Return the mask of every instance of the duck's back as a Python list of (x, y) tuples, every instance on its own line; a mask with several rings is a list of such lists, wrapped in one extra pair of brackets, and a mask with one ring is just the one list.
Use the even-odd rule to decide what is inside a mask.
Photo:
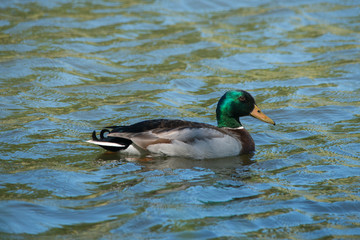
[(173, 129), (194, 128), (216, 128), (216, 127), (209, 124), (181, 120), (161, 119), (155, 119), (153, 120), (147, 120), (140, 122), (127, 126), (115, 126), (105, 127), (107, 128), (114, 129), (110, 132), (120, 132), (137, 133), (149, 131), (159, 132), (166, 131)]

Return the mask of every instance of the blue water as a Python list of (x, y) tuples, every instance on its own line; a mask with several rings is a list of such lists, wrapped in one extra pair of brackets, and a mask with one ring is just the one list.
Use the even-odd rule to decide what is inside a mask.
[[(109, 1), (26, 0), (22, 1), (2, 1), (0, 5), (0, 207), (0, 239), (355, 239), (360, 238), (360, 84), (360, 3), (356, 1), (186, 1)], [(278, 124), (274, 127), (246, 116), (241, 120), (256, 142), (255, 154), (222, 159), (200, 160), (176, 158), (140, 158), (109, 153), (86, 143), (92, 131), (110, 125), (135, 123), (142, 120), (160, 118), (182, 119), (215, 124), (215, 107), (220, 96), (228, 89), (245, 89), (254, 96), (260, 108)]]

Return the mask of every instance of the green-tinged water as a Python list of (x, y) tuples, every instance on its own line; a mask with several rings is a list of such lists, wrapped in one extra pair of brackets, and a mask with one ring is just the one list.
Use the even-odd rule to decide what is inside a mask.
[[(46, 1), (42, 0), (4, 1), (0, 2), (0, 239), (295, 239), (360, 239), (360, 1), (247, 1), (191, 0), (167, 1), (64, 0)], [(182, 119), (215, 124), (215, 107), (220, 96), (228, 89), (244, 89), (254, 96), (260, 108), (278, 124), (273, 126), (249, 117), (242, 118), (242, 122), (254, 138), (257, 150), (255, 154), (222, 159), (200, 160), (173, 158), (139, 158), (106, 153), (103, 149), (86, 143), (92, 131), (110, 125), (129, 124), (148, 119), (163, 118)]]

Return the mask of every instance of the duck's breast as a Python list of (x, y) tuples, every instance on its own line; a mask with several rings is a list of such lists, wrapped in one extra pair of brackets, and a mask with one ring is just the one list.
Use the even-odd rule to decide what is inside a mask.
[(255, 144), (253, 139), (248, 131), (243, 127), (238, 127), (240, 128), (226, 128), (225, 130), (227, 131), (234, 136), (241, 142), (242, 148), (240, 154), (245, 154), (250, 153), (255, 151)]

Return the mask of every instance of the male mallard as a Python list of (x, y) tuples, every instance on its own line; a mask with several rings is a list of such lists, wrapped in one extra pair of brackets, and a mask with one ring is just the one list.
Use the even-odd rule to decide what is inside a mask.
[[(217, 106), (216, 113), (218, 127), (203, 123), (179, 120), (160, 119), (143, 121), (129, 126), (117, 126), (107, 127), (100, 132), (100, 139), (97, 138), (95, 130), (92, 135), (92, 140), (86, 141), (100, 146), (107, 150), (115, 152), (120, 151), (132, 154), (140, 155), (149, 154), (188, 157), (200, 159), (209, 158), (217, 158), (231, 156), (253, 152), (255, 149), (254, 141), (248, 132), (241, 124), (239, 117), (250, 115), (263, 121), (275, 125), (275, 122), (264, 114), (257, 106), (254, 99), (248, 92), (241, 90), (233, 90), (225, 93), (220, 99)], [(103, 135), (108, 132), (107, 136)]]

